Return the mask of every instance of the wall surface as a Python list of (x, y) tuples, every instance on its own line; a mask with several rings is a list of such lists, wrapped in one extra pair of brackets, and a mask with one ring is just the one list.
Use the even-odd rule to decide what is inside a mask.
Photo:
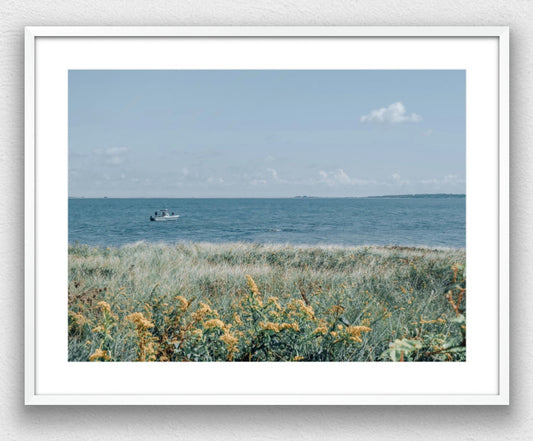
[[(131, 440), (142, 439), (177, 440), (210, 438), (222, 440), (245, 439), (366, 439), (436, 440), (455, 439), (506, 441), (530, 438), (533, 431), (533, 378), (527, 370), (533, 363), (532, 317), (533, 309), (531, 261), (533, 254), (533, 237), (526, 228), (533, 216), (533, 153), (529, 147), (533, 139), (533, 88), (531, 83), (533, 67), (533, 3), (528, 0), (475, 0), (467, 2), (452, 0), (331, 0), (325, 3), (318, 0), (202, 0), (128, 0), (53, 0), (1, 0), (0, 5), (0, 192), (0, 274), (0, 347), (4, 349), (0, 361), (0, 438), (6, 440)], [(511, 30), (511, 375), (511, 407), (180, 407), (24, 407), (23, 402), (23, 190), (23, 28), (28, 25), (509, 25)]]

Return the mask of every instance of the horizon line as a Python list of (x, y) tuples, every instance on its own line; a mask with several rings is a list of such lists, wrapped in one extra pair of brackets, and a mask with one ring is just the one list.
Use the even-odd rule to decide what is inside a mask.
[(399, 198), (404, 197), (427, 196), (466, 196), (466, 193), (407, 193), (405, 194), (390, 194), (380, 195), (358, 196), (322, 196), (306, 195), (284, 196), (263, 196), (259, 197), (239, 196), (183, 196), (179, 197), (175, 196), (72, 196), (68, 195), (68, 199), (353, 199), (376, 198), (381, 198), (392, 197)]

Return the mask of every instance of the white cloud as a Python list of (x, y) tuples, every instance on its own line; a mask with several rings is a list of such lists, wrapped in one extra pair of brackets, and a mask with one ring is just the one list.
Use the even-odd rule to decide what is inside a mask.
[(324, 183), (330, 186), (339, 185), (366, 185), (370, 184), (375, 183), (374, 181), (360, 180), (362, 179), (352, 178), (342, 169), (337, 169), (330, 172), (322, 171), (324, 170), (319, 171), (320, 178), (319, 182)]
[(404, 178), (398, 173), (393, 173), (392, 176), (393, 181), (394, 179), (394, 184), (403, 185), (407, 185), (411, 182), (409, 180)]
[(279, 177), (277, 170), (270, 168), (268, 168), (267, 171), (271, 173), (273, 179), (277, 182), (287, 182), (286, 180)]
[(457, 175), (453, 174), (449, 174), (441, 178), (434, 178), (422, 180), (419, 182), (423, 184), (440, 185), (447, 184), (456, 185), (465, 184), (465, 179), (460, 177)]
[(364, 123), (368, 122), (369, 123), (373, 122), (378, 123), (392, 123), (415, 122), (419, 122), (422, 118), (421, 116), (415, 113), (407, 114), (405, 107), (400, 101), (379, 109), (373, 110), (368, 114), (360, 117), (360, 122)]
[(444, 176), (443, 181), (445, 183), (463, 183), (464, 181), (465, 180), (461, 180), (457, 175), (451, 174), (449, 175)]
[(106, 149), (97, 149), (93, 150), (93, 153), (98, 156), (103, 157), (105, 164), (110, 165), (119, 165), (123, 163), (125, 154), (130, 150), (126, 147), (111, 147)]
[(111, 156), (119, 155), (127, 152), (129, 148), (125, 147), (110, 147), (112, 148), (105, 149), (104, 152), (106, 155)]

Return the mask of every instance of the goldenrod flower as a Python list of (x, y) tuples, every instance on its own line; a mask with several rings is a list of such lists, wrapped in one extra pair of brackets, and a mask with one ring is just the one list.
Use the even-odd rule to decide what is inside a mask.
[(317, 327), (314, 331), (315, 334), (319, 334), (320, 333), (324, 335), (328, 333), (327, 327), (323, 326), (319, 326), (321, 327)]
[(280, 330), (280, 325), (276, 323), (270, 322), (265, 322), (267, 323), (261, 322), (259, 324), (263, 330), (271, 330), (275, 332), (279, 332)]
[(96, 361), (94, 360), (100, 361), (97, 359), (102, 359), (105, 361), (110, 360), (110, 358), (106, 350), (96, 349), (94, 353), (90, 355), (89, 360), (90, 361)]
[(136, 312), (131, 314), (126, 317), (126, 320), (133, 322), (139, 329), (147, 329), (155, 326), (154, 325), (154, 324), (147, 319), (141, 312)]
[(349, 339), (355, 342), (362, 342), (361, 335), (361, 333), (366, 332), (364, 333), (369, 332), (373, 330), (369, 327), (367, 326), (348, 326), (346, 329), (347, 334), (350, 336)]
[(241, 318), (239, 314), (238, 313), (234, 313), (234, 320), (237, 325), (243, 325), (242, 319)]
[(343, 312), (345, 308), (340, 305), (336, 304), (337, 305), (333, 305), (330, 309), (329, 312), (333, 314), (339, 314)]
[(293, 330), (298, 332), (300, 329), (298, 323), (294, 322), (296, 323), (282, 323), (280, 326), (280, 330), (292, 329)]
[(109, 304), (107, 302), (103, 301), (99, 301), (97, 304), (97, 306), (101, 308), (103, 310), (108, 311), (106, 312), (111, 312), (111, 308)]
[(203, 331), (200, 329), (196, 329), (192, 331), (191, 334), (192, 335), (198, 338), (202, 338), (203, 336)]
[(239, 340), (232, 334), (228, 332), (226, 332), (218, 339), (221, 341), (222, 341), (229, 346), (235, 346), (238, 342)]
[(206, 313), (207, 313), (211, 312), (211, 308), (208, 304), (204, 302), (200, 302), (199, 305), (200, 307), (199, 312)]
[(80, 313), (76, 313), (71, 311), (69, 311), (69, 314), (76, 323), (80, 326), (82, 326), (88, 322), (88, 319)]
[(204, 316), (212, 312), (211, 307), (207, 304), (203, 302), (199, 302), (199, 308), (195, 313), (191, 314), (193, 318), (197, 321), (198, 321), (202, 320)]
[(314, 313), (313, 309), (311, 305), (307, 306), (303, 300), (297, 300), (296, 303), (300, 310), (304, 312), (309, 318), (314, 319)]
[(269, 297), (268, 299), (268, 303), (270, 303), (274, 304), (277, 309), (280, 310), (282, 309), (279, 303), (279, 298), (277, 297)]
[(247, 283), (249, 287), (253, 294), (258, 295), (260, 294), (259, 290), (256, 283), (250, 275), (246, 275)]
[(204, 323), (204, 327), (209, 329), (210, 328), (224, 328), (224, 323), (219, 319), (210, 319)]
[(188, 309), (189, 305), (189, 303), (185, 297), (181, 296), (176, 296), (176, 298), (174, 298), (180, 302), (180, 309), (184, 312)]

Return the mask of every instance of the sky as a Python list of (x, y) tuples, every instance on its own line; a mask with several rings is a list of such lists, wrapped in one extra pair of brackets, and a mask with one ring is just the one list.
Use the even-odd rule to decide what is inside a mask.
[(291, 197), (295, 196), (346, 197), (424, 193), (465, 193), (465, 71), (461, 70), (233, 70), (169, 70), (165, 71), (111, 70), (70, 70), (69, 75), (69, 197)]

